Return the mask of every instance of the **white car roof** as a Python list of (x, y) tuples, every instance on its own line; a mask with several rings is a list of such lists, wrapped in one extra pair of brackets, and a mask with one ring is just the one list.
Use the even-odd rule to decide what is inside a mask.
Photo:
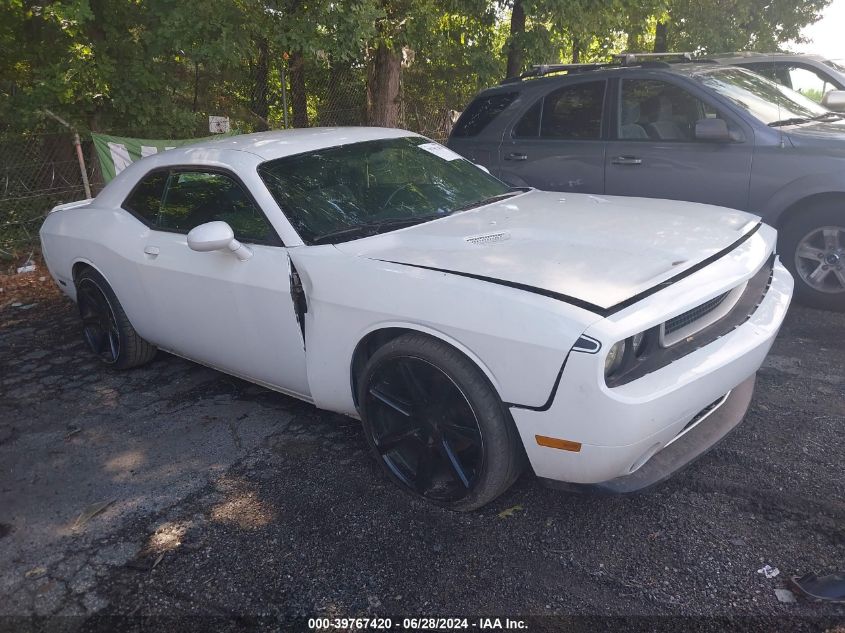
[(322, 128), (304, 128), (236, 135), (207, 140), (169, 151), (170, 157), (176, 157), (180, 149), (186, 157), (198, 149), (219, 150), (235, 150), (248, 152), (257, 155), (265, 160), (271, 160), (291, 155), (335, 146), (380, 139), (419, 136), (412, 132), (400, 129), (373, 127), (324, 127)]
[(322, 128), (305, 128), (237, 135), (208, 139), (148, 156), (132, 163), (107, 184), (97, 197), (98, 203), (109, 206), (119, 206), (136, 182), (151, 170), (176, 166), (201, 166), (231, 169), (242, 176), (248, 171), (254, 172), (256, 164), (269, 160), (326, 148), (373, 140), (421, 136), (412, 132), (400, 129), (372, 127), (326, 127)]

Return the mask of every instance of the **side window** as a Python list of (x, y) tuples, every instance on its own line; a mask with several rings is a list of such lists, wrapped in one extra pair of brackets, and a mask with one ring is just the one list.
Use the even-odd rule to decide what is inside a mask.
[(513, 130), (513, 136), (525, 138), (535, 138), (539, 136), (540, 122), (540, 118), (542, 110), (543, 100), (539, 99), (523, 116)]
[(122, 205), (125, 209), (144, 220), (150, 225), (156, 225), (164, 190), (168, 176), (167, 171), (158, 171), (147, 175), (138, 183), (132, 192)]
[(187, 171), (171, 172), (164, 195), (159, 216), (158, 226), (163, 229), (186, 233), (196, 226), (211, 221), (225, 221), (231, 226), (237, 239), (248, 242), (258, 241), (265, 242), (273, 241), (275, 234), (261, 211), (257, 209), (241, 186), (229, 176), (213, 172)]
[(826, 79), (810, 69), (799, 66), (790, 66), (788, 69), (791, 87), (808, 98), (820, 104), (820, 102), (825, 93), (835, 88)]
[(792, 87), (791, 80), (788, 69), (784, 64), (769, 62), (757, 62), (759, 63), (745, 64), (742, 66), (753, 71), (787, 87)]
[(452, 132), (452, 136), (461, 138), (476, 136), (510, 105), (519, 94), (515, 92), (499, 93), (480, 97), (473, 101), (461, 115)]
[(540, 138), (579, 140), (596, 140), (601, 138), (601, 125), (606, 81), (597, 81), (563, 87), (549, 94), (544, 98), (540, 129)]
[(632, 140), (683, 141), (695, 141), (695, 123), (701, 119), (718, 117), (718, 112), (683, 89), (673, 84), (657, 80), (643, 79), (623, 79), (618, 110), (618, 135), (620, 139)]

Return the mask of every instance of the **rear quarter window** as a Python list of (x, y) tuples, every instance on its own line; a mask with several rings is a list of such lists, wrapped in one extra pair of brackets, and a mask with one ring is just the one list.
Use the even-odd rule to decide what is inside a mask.
[(463, 113), (452, 131), (452, 137), (462, 138), (476, 136), (482, 131), (511, 104), (518, 95), (517, 91), (516, 92), (498, 93), (480, 97), (473, 101)]
[(157, 171), (147, 175), (138, 183), (122, 205), (125, 209), (152, 226), (156, 224), (161, 205), (164, 190), (168, 177), (168, 171)]

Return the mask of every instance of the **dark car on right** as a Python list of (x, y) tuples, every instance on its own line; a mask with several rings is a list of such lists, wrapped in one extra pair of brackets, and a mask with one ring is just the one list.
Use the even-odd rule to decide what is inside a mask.
[(845, 312), (845, 116), (828, 110), (800, 94), (749, 70), (708, 61), (666, 61), (628, 56), (619, 64), (537, 66), (523, 77), (481, 92), (461, 114), (447, 145), (511, 185), (569, 192), (676, 199), (719, 205), (752, 212), (779, 229), (779, 252), (796, 279), (796, 295), (805, 305)]

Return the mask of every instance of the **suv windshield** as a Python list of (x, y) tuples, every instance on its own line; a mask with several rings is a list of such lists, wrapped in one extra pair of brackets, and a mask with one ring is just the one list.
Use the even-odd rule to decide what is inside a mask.
[(421, 137), (403, 137), (348, 144), (290, 156), (260, 164), (258, 172), (274, 198), (305, 242), (312, 244), (340, 242), (430, 220), (514, 194), (508, 186), (448, 149)]
[(724, 68), (697, 74), (695, 78), (741, 107), (767, 125), (781, 125), (805, 122), (829, 114), (829, 111), (795, 91), (750, 71), (737, 68)]

